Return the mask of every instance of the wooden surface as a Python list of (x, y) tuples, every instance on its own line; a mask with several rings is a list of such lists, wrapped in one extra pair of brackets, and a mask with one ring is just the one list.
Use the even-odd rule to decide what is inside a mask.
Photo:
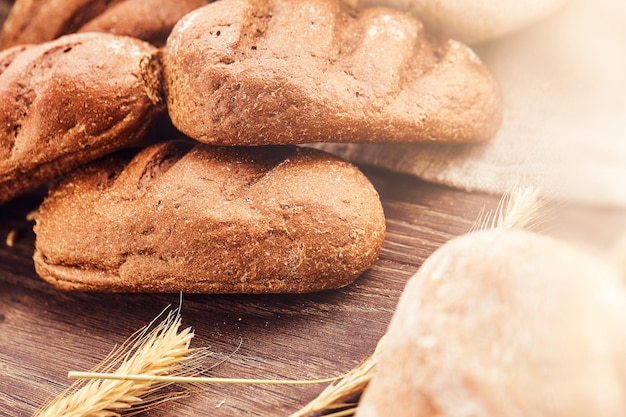
[[(452, 237), (468, 231), (483, 208), (494, 209), (500, 197), (460, 191), (422, 182), (414, 178), (377, 169), (362, 167), (380, 194), (387, 220), (387, 236), (381, 255), (371, 269), (350, 286), (339, 290), (303, 295), (259, 296), (185, 295), (182, 309), (183, 325), (194, 327), (196, 334), (192, 347), (209, 346), (214, 354), (206, 368), (232, 354), (226, 362), (211, 370), (210, 375), (220, 377), (310, 379), (339, 375), (351, 369), (370, 354), (385, 331), (406, 281), (432, 252)], [(29, 416), (48, 399), (64, 389), (72, 382), (65, 377), (70, 370), (85, 371), (90, 369), (134, 332), (149, 322), (167, 306), (179, 304), (179, 294), (102, 294), (58, 291), (37, 277), (31, 259), (35, 237), (25, 217), (42, 199), (41, 191), (0, 206), (0, 235), (3, 239), (15, 227), (20, 232), (13, 248), (0, 243), (0, 416)], [(187, 398), (166, 404), (142, 415), (151, 416), (287, 416), (316, 396), (324, 386), (209, 386), (194, 390)], [(612, 226), (601, 228), (611, 232), (626, 231), (626, 217), (623, 210), (600, 209), (601, 221)]]
[[(372, 268), (350, 286), (339, 290), (303, 295), (259, 296), (185, 295), (182, 309), (183, 325), (194, 327), (196, 335), (191, 346), (209, 346), (214, 353), (214, 363), (237, 350), (228, 361), (213, 369), (209, 375), (226, 377), (311, 379), (338, 375), (349, 370), (369, 355), (384, 332), (406, 281), (435, 249), (452, 237), (468, 231), (484, 204), (494, 207), (497, 197), (467, 193), (421, 182), (414, 178), (369, 168), (363, 170), (380, 193), (387, 219), (387, 236), (381, 255)], [(125, 294), (69, 293), (56, 290), (36, 276), (31, 259), (35, 237), (25, 215), (39, 204), (42, 193), (33, 194), (0, 206), (0, 337), (0, 416), (29, 416), (51, 396), (60, 392), (72, 382), (65, 377), (70, 370), (89, 370), (107, 355), (109, 351), (151, 320), (169, 304), (178, 305), (179, 294)], [(324, 386), (209, 386), (195, 391), (185, 399), (169, 403), (143, 414), (151, 416), (180, 416), (201, 415), (224, 416), (286, 416), (316, 396)], [(15, 245), (7, 248), (3, 238), (14, 228), (20, 230)]]

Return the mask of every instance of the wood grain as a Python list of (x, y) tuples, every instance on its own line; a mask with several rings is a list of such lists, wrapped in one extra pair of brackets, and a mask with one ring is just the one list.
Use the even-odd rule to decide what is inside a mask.
[[(411, 177), (369, 167), (362, 167), (380, 194), (387, 220), (387, 236), (381, 255), (372, 268), (350, 286), (339, 290), (303, 295), (280, 296), (222, 295), (185, 295), (182, 313), (184, 326), (193, 326), (197, 334), (191, 346), (209, 346), (214, 354), (214, 362), (206, 364), (207, 368), (232, 354), (228, 360), (210, 371), (210, 375), (219, 377), (308, 379), (339, 375), (351, 369), (370, 354), (385, 331), (405, 282), (432, 252), (452, 237), (467, 232), (484, 207), (493, 209), (499, 200), (498, 196), (464, 192), (426, 183)], [(28, 416), (48, 399), (66, 388), (72, 382), (66, 378), (68, 370), (88, 371), (107, 355), (109, 351), (151, 320), (168, 305), (178, 305), (179, 294), (113, 294), (61, 292), (36, 277), (31, 259), (35, 237), (25, 215), (38, 205), (43, 195), (40, 191), (0, 206), (0, 236), (5, 237), (13, 227), (21, 231), (14, 247), (0, 246), (0, 416)], [(286, 416), (316, 396), (324, 386), (208, 386), (194, 389), (187, 398), (166, 404), (142, 415), (151, 416)]]

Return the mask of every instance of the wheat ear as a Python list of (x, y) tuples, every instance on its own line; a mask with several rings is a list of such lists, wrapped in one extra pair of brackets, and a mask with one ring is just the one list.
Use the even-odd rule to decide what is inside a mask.
[(518, 187), (503, 195), (495, 211), (485, 213), (481, 212), (470, 232), (476, 231), (493, 229), (508, 230), (527, 230), (533, 228), (538, 220), (538, 213), (543, 204), (540, 198), (540, 190), (533, 187)]
[[(163, 321), (155, 326), (153, 322), (112, 352), (107, 359), (97, 367), (97, 370), (109, 371), (113, 370), (117, 373), (153, 376), (185, 374), (194, 373), (194, 368), (199, 369), (198, 356), (206, 353), (202, 350), (189, 349), (189, 344), (195, 333), (191, 328), (180, 330), (181, 320), (178, 310), (169, 313)], [(180, 397), (182, 392), (158, 393), (167, 383), (148, 381), (86, 380), (76, 383), (41, 410), (34, 415), (38, 417), (116, 417), (127, 411), (137, 412), (146, 410), (161, 402)]]
[(384, 347), (384, 335), (378, 343), (374, 353), (355, 368), (349, 372), (342, 378), (327, 387), (313, 400), (301, 409), (291, 415), (290, 417), (305, 417), (316, 413), (325, 412), (324, 416), (329, 417), (337, 417), (352, 416), (356, 410), (357, 405), (356, 398), (362, 393), (369, 383), (376, 370), (376, 365), (378, 358)]

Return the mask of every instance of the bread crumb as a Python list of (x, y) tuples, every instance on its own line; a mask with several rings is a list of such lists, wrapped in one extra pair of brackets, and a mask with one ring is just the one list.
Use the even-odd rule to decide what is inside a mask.
[(26, 214), (26, 220), (28, 221), (35, 221), (38, 214), (38, 209), (35, 209)]
[(14, 246), (16, 241), (17, 241), (18, 234), (19, 232), (17, 228), (12, 228), (9, 232), (6, 237), (5, 242), (8, 247), (12, 247)]

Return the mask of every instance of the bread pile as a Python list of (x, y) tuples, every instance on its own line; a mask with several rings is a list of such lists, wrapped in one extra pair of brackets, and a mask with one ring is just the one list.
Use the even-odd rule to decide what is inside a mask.
[[(389, 8), (355, 9), (337, 0), (224, 0), (204, 5), (205, 1), (132, 0), (108, 2), (70, 2), (18, 0), (13, 6), (1, 33), (0, 70), (0, 204), (54, 180), (37, 218), (35, 264), (38, 275), (61, 288), (105, 291), (224, 292), (308, 292), (348, 285), (375, 261), (384, 240), (385, 220), (377, 192), (357, 168), (320, 151), (292, 146), (312, 142), (483, 141), (494, 135), (502, 119), (498, 85), (473, 52), (459, 42), (430, 36), (417, 19)], [(156, 126), (170, 115), (176, 136), (164, 137)], [(138, 151), (123, 150), (143, 143)]]
[[(353, 281), (375, 262), (384, 241), (385, 217), (375, 188), (355, 166), (319, 150), (293, 145), (317, 142), (477, 142), (492, 138), (501, 123), (501, 99), (496, 82), (474, 53), (460, 42), (431, 35), (415, 17), (386, 7), (355, 8), (337, 0), (222, 0), (206, 5), (204, 1), (133, 0), (105, 2), (73, 2), (17, 0), (2, 31), (0, 58), (0, 204), (53, 180), (36, 222), (35, 268), (42, 278), (62, 289), (123, 292), (300, 293), (342, 287)], [(358, 416), (622, 416), (626, 414), (626, 290), (614, 270), (560, 242), (525, 231), (497, 228), (461, 236), (440, 248), (408, 283), (389, 328), (376, 372), (358, 407)], [(165, 119), (175, 126), (175, 137), (164, 135), (157, 126)], [(491, 27), (474, 40), (505, 33)], [(538, 16), (561, 2), (557, 0), (539, 8)]]

